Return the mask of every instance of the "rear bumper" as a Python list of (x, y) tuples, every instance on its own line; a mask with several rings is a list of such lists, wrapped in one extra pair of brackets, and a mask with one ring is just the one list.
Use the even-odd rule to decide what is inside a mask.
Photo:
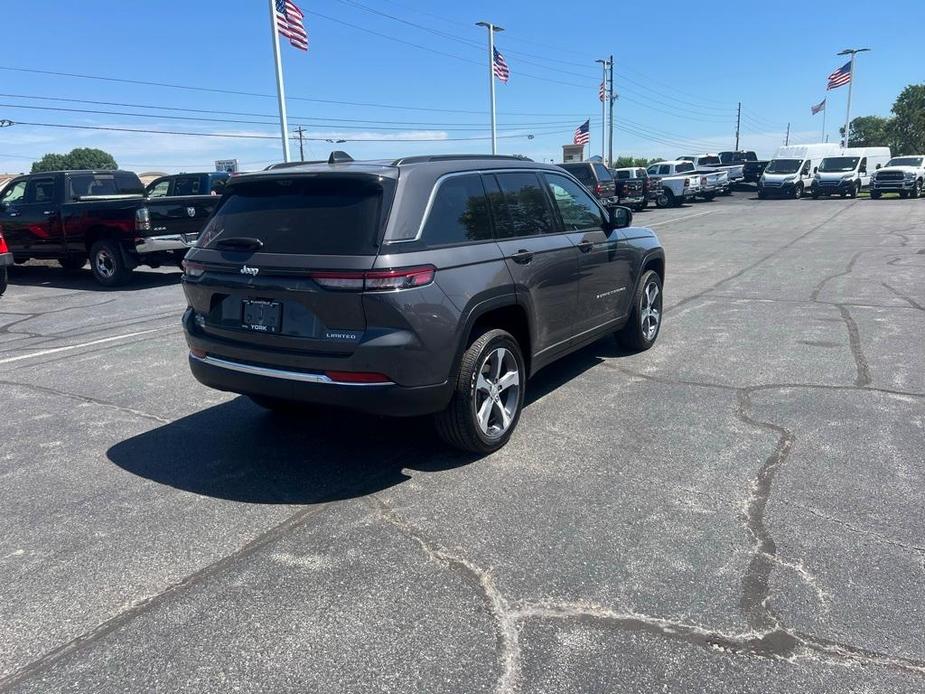
[(446, 407), (452, 394), (452, 383), (415, 387), (404, 387), (393, 383), (381, 384), (343, 384), (332, 381), (322, 374), (292, 371), (276, 367), (248, 364), (208, 355), (202, 358), (190, 354), (189, 362), (192, 373), (199, 382), (214, 389), (242, 394), (268, 397), (291, 401), (351, 409), (379, 415), (396, 416), (416, 416), (438, 412)]
[(186, 250), (192, 246), (199, 234), (171, 234), (165, 235), (136, 238), (134, 248), (135, 252), (142, 255), (152, 253), (167, 251)]
[(0, 267), (5, 267), (14, 264), (14, 257), (12, 253), (8, 252), (6, 253), (0, 253)]
[(634, 196), (629, 196), (620, 198), (620, 205), (631, 204), (640, 204), (646, 200), (646, 196), (641, 194)]

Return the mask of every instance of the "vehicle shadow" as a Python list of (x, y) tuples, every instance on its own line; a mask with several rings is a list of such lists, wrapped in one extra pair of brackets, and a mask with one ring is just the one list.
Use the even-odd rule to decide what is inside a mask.
[[(238, 397), (114, 444), (106, 453), (112, 463), (135, 475), (181, 490), (205, 496), (256, 504), (311, 504), (360, 497), (397, 485), (411, 478), (404, 470), (436, 472), (463, 466), (479, 460), (481, 456), (452, 450), (436, 437), (430, 418), (394, 418), (378, 417), (330, 408), (314, 408), (283, 415), (267, 412), (244, 397)], [(542, 370), (530, 382), (526, 407), (601, 362), (602, 358), (621, 354), (615, 342), (610, 338), (590, 346)]]
[(56, 265), (32, 264), (13, 265), (8, 268), (9, 284), (13, 286), (42, 286), (60, 289), (107, 292), (118, 291), (135, 291), (175, 284), (179, 284), (182, 274), (179, 270), (166, 272), (155, 270), (136, 269), (132, 274), (127, 284), (118, 287), (108, 288), (97, 283), (88, 267), (75, 271), (68, 271)]

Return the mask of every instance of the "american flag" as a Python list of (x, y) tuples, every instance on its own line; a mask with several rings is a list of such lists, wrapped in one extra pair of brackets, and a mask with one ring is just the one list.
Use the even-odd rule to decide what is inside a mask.
[(825, 110), (826, 103), (826, 99), (823, 99), (820, 103), (815, 105), (811, 106), (812, 115), (815, 115), (821, 111)]
[(850, 61), (828, 76), (827, 90), (835, 89), (851, 82), (851, 63)]
[(288, 39), (291, 45), (298, 49), (308, 51), (308, 38), (303, 21), (304, 15), (297, 5), (290, 0), (275, 0), (277, 28), (280, 35)]
[(495, 76), (504, 83), (508, 82), (510, 75), (510, 70), (502, 54), (495, 47), (493, 50), (493, 72)]
[(584, 145), (590, 143), (590, 120), (587, 120), (577, 128), (576, 128), (573, 140), (573, 143), (577, 145)]
[(606, 82), (602, 81), (599, 88), (599, 99), (602, 103), (603, 102), (605, 101), (606, 93), (605, 83)]

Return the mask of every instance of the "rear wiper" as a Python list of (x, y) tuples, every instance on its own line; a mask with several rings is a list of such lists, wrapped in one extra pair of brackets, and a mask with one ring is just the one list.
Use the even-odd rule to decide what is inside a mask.
[(216, 248), (223, 249), (243, 251), (259, 251), (264, 245), (260, 239), (249, 237), (230, 237), (218, 240), (215, 245)]

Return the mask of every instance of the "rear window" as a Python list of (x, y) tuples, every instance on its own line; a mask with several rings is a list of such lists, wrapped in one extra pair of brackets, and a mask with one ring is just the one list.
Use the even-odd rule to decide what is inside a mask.
[(187, 176), (185, 177), (179, 177), (175, 179), (174, 196), (181, 196), (197, 195), (204, 192), (200, 189), (202, 179), (198, 176)]
[(336, 255), (372, 255), (376, 253), (385, 215), (394, 193), (394, 181), (368, 176), (325, 176), (313, 177), (276, 178), (239, 184), (228, 188), (221, 205), (203, 232), (197, 246), (214, 249), (221, 240), (236, 237), (255, 238), (262, 242), (261, 253)]
[(134, 173), (119, 171), (90, 174), (72, 174), (68, 176), (68, 196), (73, 199), (83, 196), (139, 194), (144, 194), (144, 187), (140, 180)]
[(598, 179), (601, 181), (608, 182), (614, 180), (608, 169), (602, 164), (594, 164), (595, 171), (597, 172)]
[(431, 246), (455, 244), (471, 241), (479, 241), (491, 239), (492, 234), (486, 195), (479, 174), (467, 174), (445, 178), (439, 185), (425, 223), (422, 236), (425, 242)]
[(701, 166), (716, 166), (721, 164), (720, 158), (716, 156), (707, 156), (700, 158), (699, 162)]
[(696, 170), (693, 164), (685, 161), (676, 165), (675, 169), (677, 173), (690, 172)]
[(572, 165), (561, 165), (561, 167), (567, 171), (584, 184), (593, 188), (596, 182), (589, 166), (585, 164), (574, 164)]
[(616, 174), (616, 178), (620, 180), (624, 180), (629, 179), (634, 177), (632, 172), (628, 171), (619, 170), (615, 172)]

